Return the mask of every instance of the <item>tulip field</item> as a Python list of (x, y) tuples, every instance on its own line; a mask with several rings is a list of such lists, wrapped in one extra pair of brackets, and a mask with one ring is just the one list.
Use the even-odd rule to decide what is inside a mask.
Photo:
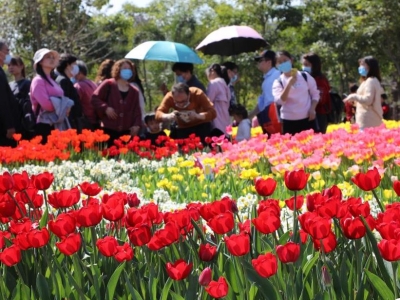
[(212, 138), (204, 147), (196, 136), (183, 140), (173, 140), (168, 137), (159, 137), (157, 147), (126, 135), (108, 149), (103, 148), (108, 136), (101, 131), (77, 133), (72, 130), (52, 133), (46, 145), (42, 145), (39, 138), (24, 142), (17, 134), (18, 148), (0, 148), (0, 299), (58, 299), (185, 300), (227, 299), (231, 300), (354, 299), (398, 299), (400, 291), (398, 263), (400, 256), (400, 123), (390, 121), (378, 128), (360, 130), (354, 125), (331, 126), (325, 135), (306, 131), (294, 136), (276, 134), (268, 138), (255, 129), (251, 140), (238, 143), (224, 138)]

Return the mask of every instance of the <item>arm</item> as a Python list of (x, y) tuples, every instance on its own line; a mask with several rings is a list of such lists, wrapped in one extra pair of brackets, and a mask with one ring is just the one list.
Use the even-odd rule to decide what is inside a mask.
[(348, 96), (353, 98), (350, 100), (353, 100), (365, 105), (370, 105), (374, 102), (375, 96), (375, 87), (374, 85), (376, 84), (372, 78), (368, 78), (365, 83), (365, 86), (363, 90), (363, 94), (362, 95), (358, 94), (352, 94)]
[(54, 111), (54, 107), (51, 101), (50, 100), (48, 92), (45, 83), (44, 79), (36, 77), (35, 77), (31, 85), (31, 98), (35, 99), (42, 109), (46, 111)]
[(156, 120), (160, 122), (164, 121), (175, 120), (175, 118), (176, 118), (174, 113), (169, 113), (170, 110), (173, 106), (173, 97), (171, 92), (168, 92), (164, 97), (156, 112)]
[(217, 85), (210, 82), (207, 87), (207, 91), (206, 94), (209, 99), (212, 103), (214, 103), (218, 92), (218, 88)]
[(309, 120), (311, 120), (315, 119), (316, 115), (316, 107), (318, 104), (320, 97), (320, 92), (317, 87), (316, 81), (315, 80), (312, 76), (307, 73), (306, 72), (308, 89), (311, 99), (311, 106), (309, 112)]

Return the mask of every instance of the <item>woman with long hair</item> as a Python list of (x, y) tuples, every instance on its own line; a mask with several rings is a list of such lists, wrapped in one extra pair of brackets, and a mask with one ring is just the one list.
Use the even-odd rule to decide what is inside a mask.
[(321, 61), (320, 57), (316, 54), (311, 52), (303, 55), (302, 60), (302, 70), (310, 74), (315, 79), (318, 89), (320, 93), (320, 98), (317, 106), (316, 107), (316, 117), (318, 125), (316, 129), (316, 132), (326, 133), (327, 128), (328, 124), (328, 115), (331, 111), (332, 107), (331, 106), (330, 89), (330, 85), (328, 80), (323, 74), (321, 70)]
[(217, 64), (212, 64), (206, 71), (207, 76), (209, 83), (207, 89), (207, 95), (210, 100), (214, 105), (215, 111), (216, 109), (217, 117), (212, 121), (213, 131), (213, 135), (219, 135), (226, 134), (226, 127), (230, 125), (230, 118), (229, 113), (230, 99), (231, 97), (229, 88), (225, 81), (223, 77), (221, 65)]
[(361, 83), (356, 93), (352, 93), (343, 100), (346, 104), (348, 102), (355, 103), (356, 107), (356, 113), (355, 118), (356, 122), (362, 130), (369, 127), (377, 127), (382, 124), (383, 112), (381, 102), (381, 96), (384, 92), (381, 83), (381, 78), (379, 64), (377, 60), (372, 56), (367, 56), (359, 60), (359, 66), (358, 71), (361, 77)]
[(94, 82), (98, 85), (100, 85), (104, 80), (112, 78), (111, 73), (112, 68), (115, 62), (114, 60), (110, 59), (105, 59), (100, 65), (98, 69), (96, 77)]

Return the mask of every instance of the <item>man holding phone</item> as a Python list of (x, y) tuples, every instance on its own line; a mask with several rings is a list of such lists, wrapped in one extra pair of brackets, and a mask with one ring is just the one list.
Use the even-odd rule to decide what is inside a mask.
[(203, 144), (205, 139), (211, 133), (211, 121), (216, 118), (216, 112), (211, 102), (203, 91), (194, 87), (189, 87), (184, 83), (178, 83), (173, 86), (172, 91), (167, 93), (156, 111), (156, 121), (174, 121), (175, 126), (172, 126), (170, 137), (176, 139), (183, 139), (189, 137), (189, 135), (194, 134), (199, 137)]

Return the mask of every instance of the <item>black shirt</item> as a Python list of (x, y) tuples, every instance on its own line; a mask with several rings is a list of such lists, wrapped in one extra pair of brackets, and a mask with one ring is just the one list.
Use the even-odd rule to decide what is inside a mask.
[(195, 87), (201, 89), (205, 94), (206, 92), (206, 90), (205, 86), (201, 83), (195, 75), (191, 75), (193, 76), (185, 83), (190, 87)]

